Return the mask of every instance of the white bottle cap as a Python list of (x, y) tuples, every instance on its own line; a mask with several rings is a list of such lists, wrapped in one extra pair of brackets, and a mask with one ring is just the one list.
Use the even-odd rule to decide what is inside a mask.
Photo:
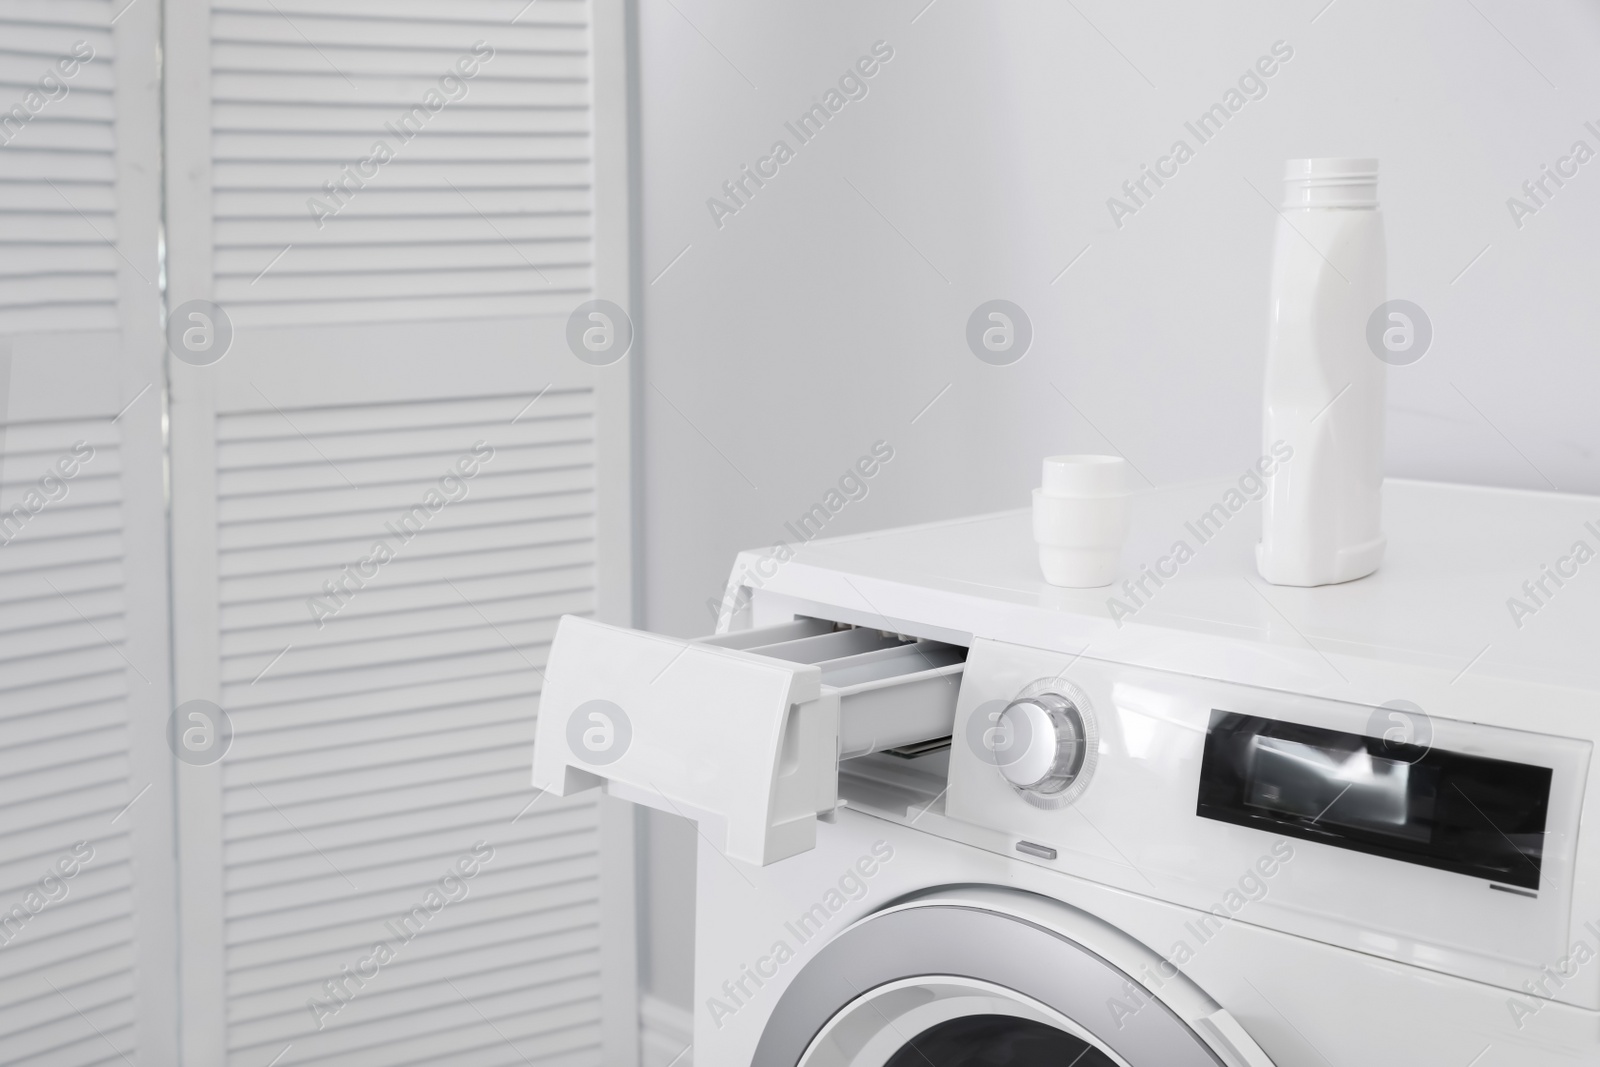
[(1285, 191), (1283, 208), (1374, 208), (1378, 207), (1377, 194), (1378, 160), (1374, 158), (1337, 158), (1287, 159), (1285, 166)]
[(1126, 460), (1119, 456), (1078, 454), (1047, 457), (1043, 460), (1042, 490), (1045, 495), (1060, 497), (1104, 496), (1128, 492)]

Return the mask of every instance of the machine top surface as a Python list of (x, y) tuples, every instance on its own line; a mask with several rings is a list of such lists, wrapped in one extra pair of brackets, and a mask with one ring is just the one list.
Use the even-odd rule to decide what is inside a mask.
[(1111, 587), (1078, 590), (1052, 587), (1042, 579), (1027, 509), (791, 545), (794, 558), (779, 564), (772, 549), (741, 553), (732, 579), (763, 596), (831, 608), (842, 621), (894, 620), (938, 630), (1204, 673), (1210, 657), (1245, 655), (1288, 663), (1307, 676), (1330, 672), (1357, 684), (1339, 663), (1408, 663), (1440, 672), (1600, 689), (1600, 498), (1390, 479), (1383, 494), (1388, 553), (1377, 573), (1350, 583), (1312, 588), (1269, 586), (1256, 572), (1252, 551), (1259, 535), (1259, 507), (1229, 482), (1156, 489), (1137, 494), (1118, 579)]

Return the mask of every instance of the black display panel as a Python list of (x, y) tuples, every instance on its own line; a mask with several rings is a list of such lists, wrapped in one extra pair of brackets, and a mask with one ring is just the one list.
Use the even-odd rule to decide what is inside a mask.
[(1549, 768), (1468, 755), (1214, 709), (1205, 743), (1197, 806), (1198, 816), (1472, 876), (1524, 889), (1538, 890), (1552, 773)]

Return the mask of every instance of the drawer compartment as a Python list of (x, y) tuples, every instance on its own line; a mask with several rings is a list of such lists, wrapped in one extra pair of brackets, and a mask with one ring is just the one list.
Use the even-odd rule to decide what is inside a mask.
[(839, 760), (949, 736), (967, 649), (804, 617), (771, 627), (691, 641), (634, 631), (568, 615), (561, 620), (547, 666), (534, 755), (534, 785), (561, 794), (597, 786), (634, 801), (698, 819), (705, 834), (733, 857), (764, 865), (814, 846), (816, 816), (836, 806)]
[[(922, 668), (866, 680), (835, 690), (840, 701), (839, 758), (846, 759), (949, 736), (953, 730), (954, 715), (965, 659), (938, 664), (938, 660), (950, 660), (948, 655), (931, 656), (918, 652), (911, 656), (901, 656), (871, 666)], [(825, 669), (823, 691), (829, 691)]]
[(702, 639), (701, 643), (716, 647), (734, 647), (758, 655), (820, 667), (821, 695), (839, 699), (839, 759), (847, 759), (950, 735), (967, 649), (934, 641), (918, 640), (867, 628), (845, 627), (819, 620), (803, 619), (773, 627)]

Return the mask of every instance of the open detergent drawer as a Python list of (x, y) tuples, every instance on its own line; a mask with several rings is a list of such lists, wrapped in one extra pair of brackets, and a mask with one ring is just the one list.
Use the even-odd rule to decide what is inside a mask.
[(568, 616), (561, 619), (545, 672), (533, 764), (533, 785), (561, 796), (600, 785), (616, 796), (698, 820), (702, 832), (728, 855), (753, 864), (769, 864), (814, 847), (816, 818), (836, 807), (839, 760), (931, 741), (951, 734), (966, 649), (813, 618), (696, 640), (677, 639)]

